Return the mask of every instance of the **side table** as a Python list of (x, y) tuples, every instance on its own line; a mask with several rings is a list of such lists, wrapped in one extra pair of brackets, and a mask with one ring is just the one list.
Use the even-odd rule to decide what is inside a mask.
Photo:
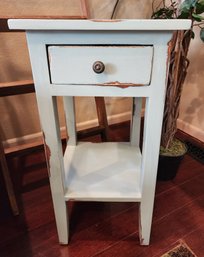
[[(9, 20), (10, 29), (22, 29), (26, 30), (28, 44), (41, 122), (44, 134), (47, 163), (49, 168), (50, 182), (55, 214), (59, 240), (61, 244), (68, 244), (68, 222), (66, 201), (74, 200), (79, 201), (117, 201), (140, 202), (139, 215), (139, 222), (140, 244), (149, 245), (152, 217), (157, 170), (164, 102), (165, 98), (166, 76), (168, 72), (168, 54), (169, 44), (173, 31), (190, 28), (191, 22), (187, 20), (82, 20), (24, 20)], [(77, 142), (76, 136), (75, 115), (73, 100), (73, 96), (133, 97), (145, 99), (145, 108), (144, 131), (142, 153), (139, 147), (137, 136), (139, 127), (136, 123), (138, 119), (139, 112), (133, 111), (131, 138), (130, 143), (118, 142), (92, 143), (88, 142)], [(62, 151), (56, 97), (64, 96), (66, 118), (69, 137), (64, 157)]]

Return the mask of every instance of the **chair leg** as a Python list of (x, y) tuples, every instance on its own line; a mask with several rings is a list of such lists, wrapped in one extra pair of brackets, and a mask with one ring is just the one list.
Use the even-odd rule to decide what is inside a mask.
[(97, 113), (99, 125), (99, 127), (103, 128), (101, 133), (102, 141), (108, 141), (110, 140), (109, 135), (109, 130), (108, 126), (107, 115), (105, 106), (105, 102), (104, 97), (95, 97), (95, 100)]
[(13, 188), (12, 180), (11, 179), (8, 168), (5, 156), (4, 151), (3, 145), (1, 139), (0, 141), (0, 160), (2, 168), (2, 172), (5, 183), (6, 189), (7, 191), (10, 204), (13, 214), (13, 215), (17, 215), (19, 214), (19, 210), (16, 199)]
[(142, 98), (135, 98), (134, 96), (133, 101), (133, 112), (131, 121), (130, 138), (131, 145), (140, 147), (139, 146), (140, 144), (140, 139), (141, 121), (141, 116), (142, 102)]

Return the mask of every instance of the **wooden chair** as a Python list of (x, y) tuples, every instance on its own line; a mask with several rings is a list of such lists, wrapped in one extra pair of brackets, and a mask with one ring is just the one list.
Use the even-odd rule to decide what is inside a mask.
[[(2, 173), (4, 179), (8, 197), (12, 211), (14, 215), (18, 215), (19, 214), (19, 210), (16, 198), (13, 187), (12, 181), (8, 167), (5, 153), (1, 137), (1, 134), (0, 136), (0, 159), (1, 163)], [(0, 83), (0, 96), (2, 97), (7, 96), (20, 94), (24, 94), (34, 92), (34, 86), (32, 81), (14, 81), (16, 82), (4, 83)]]
[[(104, 98), (102, 97), (95, 97), (95, 100), (98, 118), (99, 126), (92, 128), (80, 131), (77, 133), (80, 138), (87, 136), (90, 136), (100, 134), (103, 141), (108, 141), (109, 139), (108, 125), (106, 112)], [(2, 170), (3, 177), (4, 179), (7, 192), (11, 208), (14, 215), (19, 215), (19, 210), (13, 188), (12, 180), (10, 176), (9, 170), (7, 165), (5, 153), (0, 134), (0, 158)], [(23, 94), (31, 93), (35, 92), (34, 85), (32, 80), (27, 80), (23, 81), (17, 81), (6, 83), (0, 83), (0, 97)], [(14, 153), (16, 154), (22, 151), (28, 151), (33, 148), (39, 147), (44, 141), (35, 142), (35, 143), (14, 148), (9, 150), (9, 154)]]
[(17, 204), (16, 197), (14, 191), (12, 182), (9, 171), (7, 164), (6, 159), (4, 152), (3, 143), (2, 145), (1, 137), (0, 140), (0, 159), (2, 174), (5, 182), (5, 186), (7, 191), (8, 197), (12, 211), (14, 215), (18, 215), (19, 213), (19, 209)]
[[(86, 1), (82, 0), (74, 1), (68, 0), (60, 0), (60, 3), (58, 3), (57, 10), (48, 7), (52, 5), (52, 1), (49, 2), (49, 6), (43, 1), (39, 0), (39, 4), (34, 4), (33, 7), (27, 6), (24, 0), (19, 1), (15, 3), (16, 8), (9, 10), (5, 1), (0, 4), (2, 14), (0, 10), (0, 32), (13, 32), (8, 29), (7, 20), (10, 18), (16, 17), (21, 18), (25, 16), (35, 17), (60, 18), (60, 15), (66, 19), (71, 19), (75, 18), (82, 19), (86, 19), (88, 14), (87, 13)], [(8, 194), (11, 207), (14, 215), (18, 214), (19, 212), (13, 189), (13, 187), (8, 168), (6, 161), (5, 153), (14, 154), (24, 151), (27, 151), (33, 148), (38, 147), (43, 144), (43, 141), (32, 143), (34, 144), (25, 145), (11, 149), (6, 151), (3, 147), (2, 141), (0, 137), (0, 154), (2, 170)], [(90, 136), (100, 134), (104, 142), (109, 140), (108, 126), (104, 97), (95, 97), (96, 108), (97, 112), (98, 120), (99, 125), (93, 128), (87, 129), (82, 131), (78, 131), (77, 136), (81, 138), (86, 136)], [(34, 86), (32, 80), (22, 80), (20, 81), (15, 81), (8, 83), (0, 83), (0, 95), (1, 97), (13, 95), (25, 94), (34, 92)], [(53, 5), (57, 1), (53, 0)], [(21, 8), (22, 5), (25, 8)]]

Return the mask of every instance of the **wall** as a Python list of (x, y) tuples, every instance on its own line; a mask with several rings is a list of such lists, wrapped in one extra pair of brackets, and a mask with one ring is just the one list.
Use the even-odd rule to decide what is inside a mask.
[(200, 40), (199, 35), (199, 29), (195, 29), (196, 37), (193, 41), (192, 39), (189, 55), (190, 64), (187, 76), (185, 82), (181, 102), (180, 114), (178, 122), (178, 127), (183, 130), (187, 133), (192, 135), (200, 140), (204, 143), (204, 67), (204, 43)]
[[(178, 124), (181, 129), (203, 141), (204, 141), (204, 121), (203, 117), (204, 109), (204, 89), (203, 84), (204, 46), (197, 37), (192, 43), (189, 55), (191, 63), (186, 81), (184, 87), (182, 98), (180, 114)], [(12, 96), (0, 98), (0, 112), (1, 118), (0, 131), (5, 141), (9, 144), (26, 140), (34, 139), (39, 136), (40, 128), (35, 96), (34, 94), (29, 94), (18, 96)], [(32, 78), (31, 73), (27, 49), (25, 37), (24, 33), (0, 33), (0, 82), (11, 81), (15, 80), (28, 79)], [(116, 18), (148, 18), (151, 14), (151, 3), (147, 0), (121, 0), (121, 4), (117, 10)], [(94, 98), (76, 98), (77, 122), (79, 130), (87, 127), (96, 125), (97, 121), (96, 113), (95, 109)], [(106, 103), (107, 111), (110, 123), (114, 123), (126, 120), (130, 118), (131, 100), (124, 98), (106, 98)], [(90, 11), (90, 17), (95, 18), (110, 18), (115, 1), (109, 0), (87, 0)], [(62, 128), (64, 125), (64, 120), (62, 108), (62, 100), (59, 98), (60, 119)]]

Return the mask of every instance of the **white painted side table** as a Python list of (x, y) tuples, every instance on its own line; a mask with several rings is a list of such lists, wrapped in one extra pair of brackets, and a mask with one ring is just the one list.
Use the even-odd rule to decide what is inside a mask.
[[(44, 133), (47, 161), (50, 172), (50, 182), (59, 239), (60, 244), (68, 244), (68, 222), (66, 201), (72, 200), (87, 201), (123, 201), (140, 203), (139, 216), (139, 223), (140, 241), (142, 245), (149, 245), (151, 227), (160, 140), (165, 94), (166, 76), (168, 72), (168, 56), (169, 42), (174, 30), (186, 29), (190, 27), (190, 20), (117, 20), (111, 21), (83, 20), (30, 20), (9, 20), (10, 29), (22, 29), (26, 30), (32, 68), (42, 128)], [(133, 113), (130, 143), (118, 142), (95, 143), (85, 142), (77, 142), (76, 136), (75, 115), (73, 101), (73, 96), (133, 97), (137, 99), (144, 98), (146, 99), (144, 132), (142, 154), (139, 148), (138, 131), (140, 127), (136, 121), (140, 120), (138, 108)], [(56, 100), (56, 96), (64, 96), (65, 109), (69, 138), (64, 156), (62, 150)], [(136, 107), (140, 107), (140, 102), (135, 101)]]

